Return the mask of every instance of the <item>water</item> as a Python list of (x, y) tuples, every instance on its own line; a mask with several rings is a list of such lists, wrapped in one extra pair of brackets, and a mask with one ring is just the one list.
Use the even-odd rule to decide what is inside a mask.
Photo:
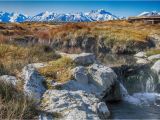
[(109, 104), (108, 106), (111, 112), (111, 119), (160, 119), (160, 108), (156, 106), (152, 105), (153, 106), (143, 106), (139, 105), (139, 106), (132, 104), (131, 104), (127, 102), (123, 101), (119, 103)]
[[(160, 119), (160, 94), (155, 92), (156, 86), (159, 82), (158, 78), (152, 72), (149, 68), (145, 69), (147, 68), (139, 70), (136, 74), (130, 75), (125, 78), (120, 82), (122, 82), (120, 86), (122, 95), (123, 95), (123, 99), (121, 102), (113, 103), (108, 103), (108, 106), (111, 112), (111, 119)], [(117, 60), (113, 61), (113, 56), (108, 55), (110, 56), (104, 57), (104, 58), (103, 62), (107, 65), (112, 64), (112, 66), (117, 65), (117, 64), (115, 61), (121, 61), (118, 63), (125, 64), (135, 64), (133, 57), (123, 56), (116, 58), (118, 57), (114, 58)], [(110, 59), (110, 60), (108, 59), (109, 57)], [(104, 60), (107, 59), (109, 60)]]
[[(109, 105), (111, 112), (112, 110), (112, 114), (111, 118), (114, 119), (160, 119), (160, 94), (155, 92), (154, 90), (157, 84), (157, 80), (158, 81), (154, 75), (150, 70), (141, 70), (143, 71), (139, 71), (139, 73), (135, 75), (131, 76), (130, 76), (124, 80), (124, 83), (120, 85), (121, 87), (121, 91), (123, 95), (123, 99), (122, 102), (111, 104)], [(125, 88), (124, 86), (125, 84)]]

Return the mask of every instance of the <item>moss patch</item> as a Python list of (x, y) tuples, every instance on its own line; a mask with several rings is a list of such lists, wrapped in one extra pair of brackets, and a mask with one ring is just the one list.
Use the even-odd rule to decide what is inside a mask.
[(147, 56), (156, 55), (156, 54), (160, 54), (160, 49), (150, 49), (152, 50), (148, 50), (146, 53)]

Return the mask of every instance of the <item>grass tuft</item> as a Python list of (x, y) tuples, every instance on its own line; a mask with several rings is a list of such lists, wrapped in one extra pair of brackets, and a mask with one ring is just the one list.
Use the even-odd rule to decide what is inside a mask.
[(49, 65), (45, 67), (39, 69), (39, 72), (49, 80), (47, 81), (52, 80), (59, 82), (65, 82), (71, 79), (72, 76), (70, 70), (71, 72), (71, 69), (75, 67), (75, 63), (69, 58), (65, 57), (63, 57), (59, 59), (51, 62), (49, 62)]
[(38, 114), (38, 112), (35, 108), (34, 102), (30, 99), (25, 96), (22, 91), (19, 90), (12, 85), (6, 83), (2, 81), (4, 80), (0, 80), (0, 119), (31, 119), (35, 118)]

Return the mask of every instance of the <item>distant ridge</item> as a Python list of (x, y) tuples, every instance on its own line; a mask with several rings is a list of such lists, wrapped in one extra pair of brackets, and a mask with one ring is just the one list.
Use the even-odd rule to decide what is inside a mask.
[(142, 13), (137, 16), (139, 17), (145, 17), (156, 16), (160, 16), (160, 12), (154, 11), (150, 11), (152, 12), (142, 12)]

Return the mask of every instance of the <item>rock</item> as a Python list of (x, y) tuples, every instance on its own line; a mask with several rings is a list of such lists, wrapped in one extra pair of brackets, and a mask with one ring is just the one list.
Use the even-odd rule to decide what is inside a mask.
[(44, 113), (40, 113), (39, 118), (38, 120), (53, 120), (53, 115), (52, 114)]
[[(42, 102), (41, 105), (44, 110), (51, 113), (57, 113), (61, 114), (62, 118), (59, 119), (64, 120), (86, 120), (90, 119), (95, 120), (99, 120), (99, 116), (98, 116), (97, 112), (104, 115), (106, 119), (108, 118), (109, 112), (107, 107), (105, 103), (99, 103), (99, 100), (95, 95), (87, 93), (83, 91), (79, 90), (75, 91), (65, 90), (47, 90), (43, 96)], [(105, 115), (103, 114), (107, 114)]]
[(98, 102), (97, 108), (99, 115), (100, 119), (104, 120), (108, 118), (110, 115), (110, 110), (109, 112), (108, 108), (104, 102), (100, 102), (99, 104)]
[(37, 102), (39, 102), (43, 93), (45, 92), (45, 87), (44, 89), (43, 83), (45, 79), (40, 75), (36, 69), (37, 68), (41, 67), (44, 65), (42, 64), (30, 64), (26, 66), (25, 66), (22, 71), (22, 76), (24, 80), (24, 91), (27, 95), (31, 97)]
[(156, 55), (149, 56), (148, 59), (149, 60), (151, 61), (154, 60), (160, 59), (160, 54), (156, 54)]
[(96, 58), (94, 54), (92, 53), (85, 53), (77, 54), (73, 54), (59, 53), (61, 56), (69, 57), (70, 58), (76, 63), (79, 65), (86, 65), (93, 64), (96, 60)]
[(137, 58), (137, 59), (136, 63), (139, 64), (148, 64), (150, 62), (146, 59), (142, 58)]
[(135, 57), (142, 58), (146, 58), (147, 57), (145, 52), (138, 52), (138, 53), (133, 56)]
[(97, 97), (101, 97), (100, 96), (102, 92), (101, 90), (100, 90), (94, 85), (90, 83), (86, 84), (80, 84), (76, 81), (75, 80), (71, 80), (62, 85), (61, 83), (61, 85), (62, 89), (67, 90), (75, 91), (80, 90), (84, 91), (88, 93), (96, 95)]
[(113, 84), (114, 86), (115, 81), (117, 80), (117, 76), (115, 72), (110, 68), (100, 64), (94, 64), (90, 66), (89, 69), (89, 73), (91, 77), (89, 80), (89, 82), (93, 83), (94, 85), (98, 87), (98, 89), (102, 90), (100, 91), (105, 91), (110, 89)]
[(79, 66), (73, 69), (73, 75), (75, 79), (78, 83), (87, 84), (88, 84), (88, 74), (86, 69), (84, 68), (86, 67), (80, 66)]
[(112, 85), (110, 90), (106, 92), (104, 98), (103, 97), (104, 101), (108, 101), (111, 102), (116, 101), (114, 102), (122, 100), (123, 96), (121, 90), (120, 84), (119, 81), (116, 81), (114, 85)]
[(160, 83), (156, 85), (155, 91), (158, 93), (160, 93)]
[(4, 76), (0, 76), (0, 80), (3, 80), (5, 82), (13, 85), (16, 86), (17, 82), (17, 78), (15, 76), (3, 75)]
[(160, 60), (158, 60), (158, 62), (157, 60), (151, 68), (155, 74), (156, 73), (158, 76), (160, 81)]

